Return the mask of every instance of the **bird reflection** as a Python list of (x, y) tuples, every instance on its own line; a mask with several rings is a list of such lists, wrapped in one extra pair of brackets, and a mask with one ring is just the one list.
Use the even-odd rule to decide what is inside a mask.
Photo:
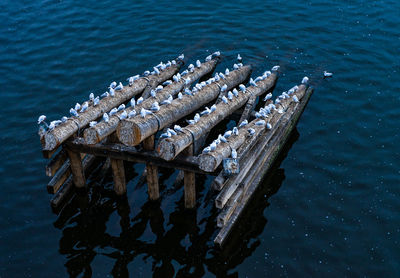
[[(161, 186), (161, 201), (146, 201), (136, 212), (131, 209), (132, 205), (126, 196), (116, 197), (112, 189), (112, 180), (103, 180), (101, 186), (94, 186), (87, 192), (77, 192), (73, 198), (60, 213), (54, 225), (63, 231), (59, 243), (59, 251), (66, 259), (65, 267), (70, 277), (92, 277), (93, 260), (98, 256), (104, 256), (113, 261), (113, 267), (109, 271), (113, 277), (131, 277), (137, 275), (137, 270), (130, 265), (137, 257), (152, 261), (151, 273), (144, 273), (143, 277), (200, 277), (209, 272), (219, 277), (239, 277), (237, 272), (230, 273), (256, 250), (260, 243), (259, 236), (265, 228), (267, 221), (263, 212), (269, 204), (268, 199), (279, 190), (285, 177), (284, 170), (279, 167), (291, 146), (299, 137), (297, 130), (293, 130), (285, 147), (255, 193), (253, 198), (244, 212), (222, 249), (215, 247), (213, 241), (218, 231), (216, 223), (217, 210), (214, 205), (216, 192), (211, 191), (211, 180), (203, 176), (196, 176), (198, 210), (186, 210), (184, 206), (182, 183), (176, 190), (172, 190), (165, 185)], [(118, 213), (120, 229), (119, 235), (112, 235), (107, 229), (107, 223), (114, 212)], [(162, 171), (160, 182), (164, 182), (171, 174), (170, 170)], [(162, 206), (166, 198), (175, 198), (168, 207)], [(131, 178), (138, 175), (134, 173)]]

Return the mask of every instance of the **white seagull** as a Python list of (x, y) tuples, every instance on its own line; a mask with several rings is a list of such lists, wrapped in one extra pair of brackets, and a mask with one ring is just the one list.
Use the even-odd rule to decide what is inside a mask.
[(109, 113), (109, 116), (112, 116), (118, 112), (118, 109), (117, 108), (113, 108)]
[(109, 117), (107, 113), (104, 113), (103, 115), (103, 119), (107, 124), (109, 121)]
[(309, 80), (309, 79), (306, 75), (302, 80), (301, 84), (302, 83), (303, 84), (307, 84)]
[(136, 104), (138, 105), (142, 103), (144, 99), (142, 98), (144, 97), (140, 97), (137, 101)]
[(142, 108), (140, 112), (140, 113), (142, 117), (143, 118), (147, 117), (145, 116), (148, 115), (152, 114), (152, 112), (146, 109)]
[(79, 117), (78, 112), (73, 108), (71, 108), (69, 112), (70, 112), (71, 116), (78, 117)]
[(157, 101), (153, 103), (152, 104), (150, 108), (150, 111), (156, 112), (160, 110), (160, 107), (158, 102)]
[(333, 76), (333, 73), (332, 73), (325, 71), (324, 70), (323, 76), (324, 74), (324, 78), (331, 77)]
[(272, 93), (269, 93), (265, 96), (264, 101), (266, 101), (272, 98)]
[(120, 120), (122, 120), (126, 119), (128, 116), (127, 112), (125, 111), (124, 111), (119, 115), (118, 116)]
[(248, 124), (248, 120), (246, 120), (242, 121), (239, 125), (239, 129), (240, 128), (247, 125)]
[(123, 85), (120, 81), (118, 85), (118, 86), (113, 89), (117, 91), (118, 91), (123, 89)]
[(136, 110), (133, 110), (129, 112), (128, 117), (128, 118), (132, 118), (132, 117), (136, 116)]
[(233, 159), (237, 159), (237, 151), (234, 149), (233, 148), (231, 152), (231, 156)]
[(97, 122), (98, 121), (91, 121), (89, 124), (90, 127), (92, 127), (96, 126)]
[(222, 98), (222, 102), (226, 104), (230, 103), (229, 102), (228, 99), (224, 96)]

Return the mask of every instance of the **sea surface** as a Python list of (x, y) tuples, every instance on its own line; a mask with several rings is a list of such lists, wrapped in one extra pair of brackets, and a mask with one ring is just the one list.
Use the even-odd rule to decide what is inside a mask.
[[(0, 277), (305, 277), (400, 277), (400, 52), (400, 1), (321, 1), (126, 1), (83, 1), (1, 0), (0, 5), (0, 157)], [(217, 233), (213, 203), (216, 194), (210, 190), (211, 177), (199, 177), (197, 187), (197, 211), (193, 212), (183, 210), (183, 184), (174, 184), (178, 171), (161, 171), (161, 202), (148, 203), (146, 185), (141, 180), (143, 165), (127, 165), (129, 178), (127, 198), (120, 200), (113, 195), (111, 172), (103, 180), (89, 179), (92, 192), (89, 199), (78, 197), (58, 215), (52, 212), (46, 188), (49, 178), (45, 176), (46, 160), (42, 157), (36, 122), (39, 115), (44, 114), (50, 119), (57, 119), (66, 114), (71, 106), (87, 99), (89, 93), (101, 94), (112, 80), (120, 81), (184, 53), (187, 65), (217, 50), (221, 51), (223, 58), (217, 70), (231, 67), (240, 52), (245, 64), (253, 65), (253, 78), (276, 64), (281, 66), (281, 75), (274, 92), (280, 93), (300, 82), (303, 76), (308, 76), (315, 92), (279, 160), (267, 176), (223, 251), (214, 248), (213, 240)], [(333, 78), (322, 79), (323, 70), (333, 72)]]

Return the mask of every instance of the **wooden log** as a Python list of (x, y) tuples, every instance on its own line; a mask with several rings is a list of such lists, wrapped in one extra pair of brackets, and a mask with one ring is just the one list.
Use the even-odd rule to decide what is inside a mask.
[(286, 125), (282, 126), (279, 135), (274, 138), (270, 148), (264, 149), (260, 156), (260, 158), (254, 168), (255, 170), (251, 173), (249, 175), (252, 179), (250, 183), (244, 188), (241, 201), (233, 211), (229, 220), (222, 228), (214, 240), (215, 244), (222, 246), (226, 240), (233, 227), (237, 222), (241, 214), (260, 183), (263, 177), (267, 172), (287, 140), (291, 132), (296, 125), (309, 99), (313, 92), (313, 88), (309, 88), (306, 93), (304, 99), (299, 102), (296, 106), (292, 115), (285, 115), (286, 121)]
[[(281, 127), (281, 123), (284, 119), (285, 114), (281, 113), (275, 112), (271, 119), (274, 123), (274, 127), (270, 130), (262, 128), (258, 130), (258, 133), (253, 135), (238, 151), (238, 155), (241, 161), (240, 165), (241, 171), (236, 177), (227, 180), (223, 186), (223, 188), (214, 201), (217, 208), (223, 208), (228, 200), (240, 185), (249, 170), (253, 167), (254, 159), (257, 155), (263, 149), (265, 145), (276, 133)], [(281, 104), (288, 104), (286, 110), (289, 115), (296, 105), (296, 103), (290, 99), (285, 99)], [(299, 100), (304, 96), (306, 87), (303, 84), (295, 94), (298, 96)], [(260, 138), (262, 142), (265, 142), (265, 144), (260, 143)], [(254, 151), (249, 151), (252, 147)]]
[[(259, 120), (255, 119), (247, 125), (242, 128), (239, 128), (239, 135), (230, 137), (227, 143), (222, 143), (218, 145), (216, 150), (212, 152), (205, 154), (201, 154), (199, 157), (200, 168), (204, 171), (214, 171), (219, 166), (223, 159), (229, 157), (231, 153), (232, 149), (238, 150), (243, 143), (247, 141), (249, 137), (247, 132), (248, 128), (253, 128), (256, 132), (255, 137), (262, 130), (266, 128), (263, 126), (257, 126), (253, 125)], [(276, 105), (277, 109), (273, 111), (272, 115), (269, 116), (269, 122), (273, 127), (279, 119), (282, 114), (278, 112), (283, 112), (287, 108), (287, 104), (291, 102), (291, 98), (280, 101), (282, 102)], [(300, 100), (305, 91), (306, 87), (301, 84), (295, 94)]]
[(231, 71), (227, 77), (211, 84), (207, 85), (197, 92), (194, 96), (184, 95), (182, 99), (175, 99), (171, 104), (161, 106), (159, 111), (145, 117), (136, 117), (121, 121), (117, 129), (117, 134), (120, 141), (121, 142), (126, 145), (134, 146), (138, 144), (148, 137), (165, 127), (173, 123), (179, 119), (193, 112), (205, 104), (210, 102), (218, 96), (221, 87), (226, 84), (228, 90), (238, 85), (250, 75), (251, 71), (251, 66), (245, 66), (237, 70)]
[(216, 105), (216, 111), (207, 115), (202, 116), (196, 124), (187, 126), (183, 128), (183, 132), (175, 136), (162, 140), (159, 144), (157, 148), (159, 155), (164, 159), (169, 161), (173, 159), (188, 146), (205, 134), (206, 134), (215, 126), (229, 115), (246, 103), (249, 98), (256, 97), (271, 89), (275, 84), (278, 77), (277, 72), (273, 72), (269, 77), (262, 80), (257, 83), (257, 87), (253, 86), (246, 88), (246, 93), (240, 93), (238, 97), (235, 97), (227, 103), (221, 102)]
[(242, 196), (243, 190), (243, 188), (238, 188), (229, 200), (227, 204), (223, 209), (221, 213), (217, 216), (217, 226), (221, 228), (225, 225), (231, 216), (234, 210), (240, 202)]
[(71, 175), (71, 170), (69, 160), (68, 163), (63, 164), (59, 170), (56, 173), (47, 185), (47, 189), (48, 193), (52, 194), (56, 193), (59, 189)]
[(109, 122), (107, 123), (103, 121), (92, 127), (85, 129), (84, 133), (84, 137), (87, 144), (95, 144), (99, 142), (114, 132), (117, 128), (120, 121), (119, 117), (124, 111), (129, 114), (131, 111), (135, 110), (137, 114), (140, 114), (140, 110), (143, 108), (148, 109), (151, 107), (152, 103), (156, 101), (160, 103), (171, 95), (173, 96), (183, 89), (185, 85), (185, 80), (188, 80), (188, 84), (190, 85), (201, 77), (208, 73), (213, 71), (217, 65), (219, 61), (219, 57), (216, 58), (202, 64), (200, 68), (196, 68), (193, 72), (189, 73), (182, 78), (179, 82), (174, 82), (167, 86), (157, 93), (156, 97), (154, 98), (147, 99), (140, 104), (135, 106), (135, 108), (129, 107), (124, 110), (119, 112), (113, 116), (109, 117)]
[(240, 118), (239, 123), (243, 122), (244, 120), (248, 120), (250, 116), (251, 111), (253, 111), (255, 107), (257, 98), (257, 96), (251, 96), (248, 100), (246, 104), (245, 108)]
[[(146, 163), (147, 180), (148, 188), (148, 193), (150, 200), (157, 200), (159, 197), (159, 193), (158, 172), (158, 167), (150, 163)], [(143, 143), (143, 148), (146, 150), (154, 150), (155, 140), (155, 136), (153, 135), (144, 140)]]
[(66, 163), (68, 159), (66, 151), (62, 149), (46, 166), (46, 175), (50, 177), (54, 176), (55, 173), (62, 167), (64, 163)]
[(65, 141), (77, 131), (86, 127), (89, 123), (91, 121), (95, 120), (103, 115), (103, 113), (107, 112), (122, 103), (127, 101), (134, 96), (142, 92), (149, 83), (159, 83), (165, 81), (178, 72), (181, 66), (180, 62), (161, 71), (159, 75), (152, 75), (147, 77), (143, 77), (137, 80), (130, 86), (125, 86), (121, 91), (116, 91), (114, 97), (109, 96), (100, 100), (99, 104), (95, 106), (91, 106), (84, 112), (79, 114), (79, 117), (75, 117), (71, 118), (66, 122), (58, 126), (54, 129), (45, 133), (42, 139), (42, 144), (43, 150), (48, 151), (54, 150), (56, 148)]
[(85, 174), (84, 176), (84, 171), (80, 155), (80, 152), (76, 152), (71, 150), (67, 148), (67, 151), (70, 163), (70, 166), (73, 178), (73, 181), (76, 187), (81, 188), (85, 187), (86, 183)]
[[(195, 177), (195, 173), (193, 172), (188, 171), (184, 171), (184, 190), (185, 208), (186, 208), (190, 209), (195, 207), (196, 203), (196, 198)], [(184, 155), (193, 155), (194, 151), (193, 144), (187, 147), (184, 152)]]
[(126, 193), (126, 184), (125, 173), (124, 164), (123, 160), (115, 159), (110, 159), (111, 166), (113, 174), (114, 186), (114, 191), (115, 191), (117, 195), (122, 195)]

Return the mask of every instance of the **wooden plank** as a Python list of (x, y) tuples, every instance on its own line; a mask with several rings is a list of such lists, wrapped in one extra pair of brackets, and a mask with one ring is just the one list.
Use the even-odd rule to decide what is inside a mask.
[(243, 191), (241, 202), (237, 206), (232, 213), (230, 218), (226, 224), (220, 231), (214, 240), (215, 244), (222, 246), (236, 223), (247, 204), (249, 200), (256, 190), (265, 173), (267, 172), (287, 140), (290, 133), (296, 125), (310, 98), (313, 92), (313, 88), (309, 88), (306, 93), (305, 97), (297, 104), (293, 114), (285, 116), (287, 123), (281, 127), (279, 134), (274, 138), (271, 147), (264, 149), (260, 156), (262, 158), (257, 160), (257, 165), (254, 165), (253, 171), (247, 177), (252, 179), (250, 183), (247, 184)]
[(178, 134), (175, 136), (161, 140), (158, 146), (158, 152), (161, 157), (166, 160), (171, 160), (175, 157), (188, 146), (205, 134), (207, 134), (211, 129), (228, 116), (241, 107), (252, 97), (256, 97), (264, 93), (274, 87), (278, 76), (277, 72), (273, 72), (270, 76), (257, 82), (257, 86), (251, 86), (246, 88), (246, 93), (241, 93), (236, 97), (235, 97), (227, 103), (221, 102), (216, 105), (216, 111), (213, 112), (207, 115), (202, 116), (196, 124), (187, 126), (183, 128), (183, 132)]
[[(150, 163), (146, 163), (147, 179), (148, 189), (148, 193), (150, 200), (155, 200), (159, 199), (159, 191), (158, 174), (158, 170), (157, 166), (153, 165)], [(143, 148), (146, 150), (154, 150), (155, 142), (155, 135), (152, 135), (144, 140), (143, 143)]]
[(85, 112), (79, 114), (79, 117), (70, 118), (67, 122), (61, 124), (51, 131), (46, 132), (41, 139), (43, 150), (48, 151), (52, 151), (78, 131), (84, 128), (92, 121), (102, 116), (104, 113), (109, 111), (120, 104), (127, 101), (134, 96), (140, 93), (145, 89), (149, 82), (154, 81), (158, 83), (168, 79), (180, 69), (182, 63), (180, 62), (161, 71), (159, 75), (152, 75), (147, 77), (143, 77), (137, 80), (130, 86), (125, 86), (121, 91), (116, 91), (114, 97), (109, 96), (100, 100), (99, 104), (95, 106), (91, 105)]
[(146, 138), (154, 134), (158, 131), (195, 111), (196, 110), (205, 104), (210, 102), (218, 96), (221, 87), (226, 84), (228, 90), (238, 85), (250, 75), (251, 71), (251, 66), (245, 66), (241, 68), (233, 71), (225, 78), (205, 86), (200, 90), (199, 90), (192, 96), (186, 94), (180, 99), (174, 99), (171, 104), (161, 106), (158, 112), (142, 117), (136, 117), (121, 121), (117, 129), (117, 134), (120, 142), (126, 145), (133, 146), (137, 145)]
[(52, 178), (48, 184), (47, 185), (47, 189), (48, 193), (52, 194), (56, 193), (59, 189), (65, 182), (71, 174), (71, 170), (69, 162), (64, 164), (61, 167)]
[(114, 191), (115, 191), (117, 195), (122, 195), (126, 193), (126, 184), (125, 173), (124, 164), (123, 160), (115, 159), (110, 159), (112, 171), (113, 173), (114, 187)]
[[(188, 171), (184, 171), (184, 192), (185, 208), (186, 208), (190, 209), (195, 207), (196, 205), (196, 198), (195, 177), (195, 173), (193, 172)], [(186, 155), (193, 155), (194, 151), (193, 144), (189, 146), (188, 146), (184, 152), (183, 154)]]
[[(189, 85), (197, 80), (202, 76), (208, 73), (213, 71), (217, 65), (219, 61), (219, 57), (216, 58), (202, 64), (200, 68), (195, 68), (194, 72), (191, 72), (184, 76), (180, 81), (172, 83), (165, 87), (157, 93), (155, 98), (153, 97), (145, 100), (140, 104), (139, 104), (134, 107), (129, 107), (125, 109), (110, 117), (108, 123), (103, 121), (92, 127), (85, 129), (84, 133), (84, 137), (87, 144), (95, 144), (99, 142), (111, 134), (116, 131), (117, 128), (120, 121), (119, 117), (124, 111), (128, 114), (134, 110), (139, 117), (142, 108), (149, 109), (156, 100), (159, 104), (170, 96), (174, 96), (184, 88), (185, 82), (189, 82)], [(158, 85), (158, 83), (149, 88), (152, 89)]]
[(80, 154), (80, 152), (76, 152), (71, 150), (67, 148), (67, 152), (70, 162), (70, 167), (72, 172), (73, 180), (74, 183), (77, 188), (81, 188), (85, 187), (86, 183), (86, 181), (83, 168), (81, 159)]
[(51, 161), (47, 164), (45, 169), (46, 173), (47, 176), (51, 177), (62, 167), (64, 163), (68, 163), (69, 165), (69, 161), (67, 162), (68, 159), (67, 154), (65, 150), (61, 149), (59, 153), (53, 157)]
[(244, 121), (244, 120), (248, 120), (250, 116), (250, 114), (254, 109), (256, 104), (257, 96), (254, 96), (254, 95), (250, 97), (247, 102), (244, 110), (239, 121), (238, 122), (240, 123)]

